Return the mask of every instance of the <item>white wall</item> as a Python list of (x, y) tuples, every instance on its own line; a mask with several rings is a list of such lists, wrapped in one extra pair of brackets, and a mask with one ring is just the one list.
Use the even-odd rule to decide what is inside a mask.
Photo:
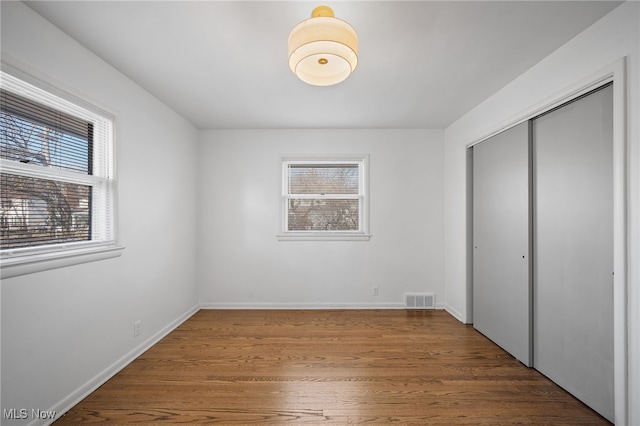
[(447, 293), (447, 302), (463, 322), (471, 321), (467, 284), (467, 198), (466, 147), (527, 110), (626, 56), (627, 57), (628, 113), (627, 141), (628, 145), (628, 215), (629, 221), (628, 244), (628, 308), (629, 314), (628, 351), (629, 411), (628, 424), (640, 425), (640, 359), (640, 122), (640, 29), (640, 2), (626, 2), (545, 59), (469, 113), (455, 122), (445, 130), (444, 168), (445, 172), (445, 278)]
[[(195, 167), (198, 132), (194, 127), (170, 109), (19, 2), (1, 2), (2, 59), (77, 96), (84, 98), (116, 115), (117, 168), (119, 189), (119, 242), (126, 247), (121, 257), (7, 279), (1, 282), (2, 368), (2, 409), (64, 410), (141, 350), (193, 311), (197, 304), (195, 253), (196, 247), (196, 176)], [(133, 321), (141, 320), (141, 336), (133, 338)]]
[[(202, 132), (200, 145), (199, 162), (201, 191), (199, 263), (200, 301), (206, 307), (282, 307), (286, 308), (331, 307), (403, 307), (403, 292), (434, 292), (437, 302), (444, 303), (443, 269), (442, 150), (443, 132), (426, 130), (230, 130)], [(361, 153), (370, 155), (370, 241), (279, 241), (281, 172), (279, 160), (281, 154), (342, 154)], [(379, 297), (372, 296), (373, 285), (379, 286)]]

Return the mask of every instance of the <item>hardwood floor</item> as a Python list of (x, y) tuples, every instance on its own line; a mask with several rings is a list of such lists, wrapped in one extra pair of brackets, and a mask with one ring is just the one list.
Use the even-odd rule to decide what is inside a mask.
[(610, 424), (601, 417), (533, 369), (527, 368), (472, 328), (460, 323), (444, 311), (369, 310), (313, 311), (233, 311), (201, 310), (67, 413), (55, 424), (101, 422), (121, 424), (138, 422), (252, 424), (316, 423), (339, 424), (365, 423), (378, 424), (568, 424)]

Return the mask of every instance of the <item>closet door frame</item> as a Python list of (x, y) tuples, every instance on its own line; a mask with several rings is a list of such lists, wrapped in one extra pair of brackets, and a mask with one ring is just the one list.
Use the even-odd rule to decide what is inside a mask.
[[(613, 82), (613, 250), (614, 281), (613, 285), (614, 329), (614, 386), (615, 424), (626, 424), (629, 410), (627, 370), (628, 341), (627, 316), (628, 273), (627, 234), (627, 206), (628, 188), (626, 128), (627, 113), (626, 104), (626, 80), (627, 58), (622, 58), (612, 64), (584, 79), (562, 90), (491, 128), (489, 132), (467, 145), (467, 149), (501, 132), (562, 105), (608, 83)], [(467, 227), (468, 253), (472, 252), (471, 244), (473, 233), (472, 226)], [(467, 203), (467, 218), (473, 213), (472, 203)], [(468, 289), (468, 298), (472, 298), (472, 282)], [(468, 277), (473, 277), (472, 269), (467, 272)], [(472, 170), (472, 164), (468, 163), (467, 171)], [(468, 317), (473, 318), (472, 310)], [(467, 158), (472, 158), (468, 153)]]

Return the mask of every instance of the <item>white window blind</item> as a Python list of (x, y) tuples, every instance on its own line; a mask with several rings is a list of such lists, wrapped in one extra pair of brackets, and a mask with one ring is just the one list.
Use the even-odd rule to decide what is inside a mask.
[(113, 243), (115, 239), (112, 121), (109, 117), (23, 81), (3, 71), (1, 75), (0, 94), (0, 209), (1, 253), (3, 259), (28, 254)]

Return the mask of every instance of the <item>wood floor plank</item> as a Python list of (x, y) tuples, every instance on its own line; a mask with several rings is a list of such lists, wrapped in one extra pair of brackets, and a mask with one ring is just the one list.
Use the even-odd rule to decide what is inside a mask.
[(529, 424), (606, 425), (607, 421), (533, 369), (527, 368), (471, 327), (460, 323), (444, 311), (358, 310), (285, 311), (201, 310), (59, 419), (56, 424), (105, 422), (112, 424), (157, 423), (284, 424), (447, 424)]

